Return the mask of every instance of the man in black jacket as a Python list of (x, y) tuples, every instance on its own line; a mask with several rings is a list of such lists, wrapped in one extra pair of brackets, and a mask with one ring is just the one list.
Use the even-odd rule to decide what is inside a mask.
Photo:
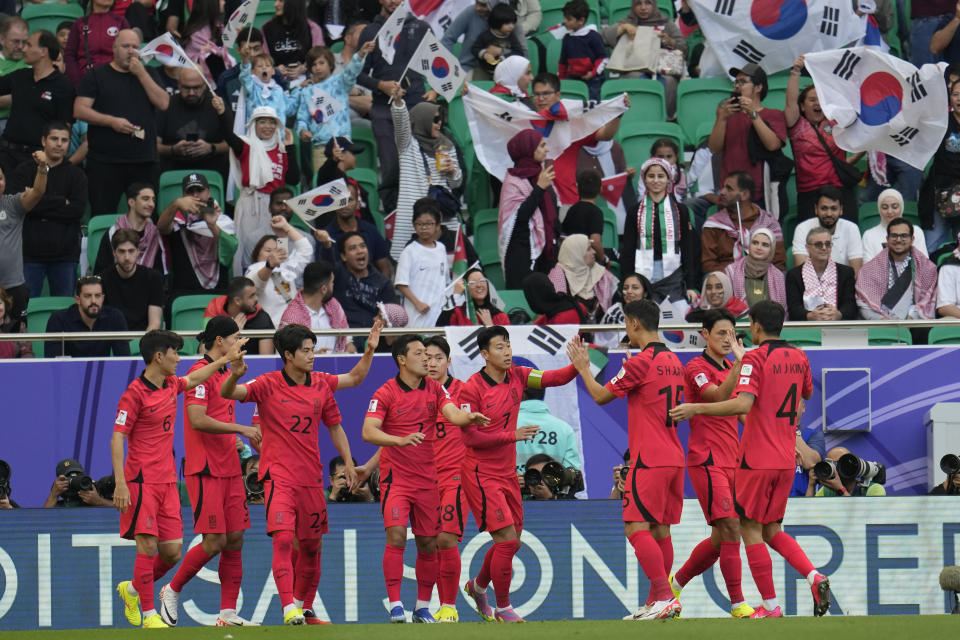
[[(50, 122), (44, 126), (40, 142), (50, 167), (45, 194), (24, 222), (23, 235), (24, 275), (32, 297), (40, 297), (45, 279), (49, 280), (51, 296), (69, 296), (73, 293), (81, 247), (81, 235), (80, 224), (87, 201), (87, 178), (82, 170), (66, 160), (70, 137), (70, 127), (62, 122)], [(9, 191), (16, 194), (32, 184), (37, 167), (31, 158), (17, 167), (10, 179)]]
[(786, 284), (789, 319), (796, 321), (819, 321), (850, 320), (858, 318), (855, 286), (857, 280), (851, 267), (837, 263), (831, 258), (832, 244), (832, 233), (824, 227), (815, 227), (807, 233), (806, 244), (809, 260), (787, 272)]

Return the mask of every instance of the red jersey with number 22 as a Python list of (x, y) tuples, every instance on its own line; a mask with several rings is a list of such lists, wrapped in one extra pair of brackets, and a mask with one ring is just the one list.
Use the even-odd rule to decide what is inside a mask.
[(259, 467), (261, 481), (268, 475), (276, 483), (297, 486), (323, 486), (323, 465), (319, 450), (319, 433), (321, 424), (331, 428), (341, 422), (341, 416), (333, 395), (338, 383), (338, 376), (315, 371), (307, 374), (305, 384), (297, 384), (282, 370), (266, 373), (245, 384), (247, 394), (244, 402), (256, 402), (262, 432), (261, 461)]
[(177, 477), (173, 449), (174, 429), (177, 407), (177, 395), (185, 391), (186, 379), (175, 376), (166, 377), (162, 387), (156, 387), (142, 375), (130, 384), (118, 403), (118, 411), (113, 431), (126, 434), (128, 438), (127, 456), (124, 468), (124, 475), (127, 482), (137, 481), (149, 484), (176, 483)]
[(678, 438), (676, 423), (669, 418), (668, 411), (682, 403), (684, 383), (684, 369), (678, 358), (663, 343), (650, 343), (641, 351), (626, 361), (618, 374), (606, 384), (606, 388), (619, 398), (628, 397), (628, 436), (631, 458), (638, 467), (684, 467), (684, 453)]
[[(459, 475), (461, 471), (465, 452), (465, 446), (463, 442), (460, 427), (449, 422), (438, 411), (436, 427), (436, 439), (434, 443), (434, 456), (438, 477), (441, 482), (446, 478)], [(459, 379), (450, 376), (444, 386), (452, 401), (458, 406), (460, 394), (463, 384)]]
[(799, 403), (802, 398), (809, 398), (812, 393), (812, 375), (807, 357), (801, 350), (781, 340), (769, 340), (745, 355), (734, 394), (749, 393), (756, 397), (747, 416), (739, 451), (740, 467), (754, 469), (795, 469), (796, 430), (799, 423)]
[[(690, 434), (688, 442), (687, 464), (732, 467), (736, 466), (739, 443), (737, 416), (714, 416), (698, 415), (690, 419)], [(703, 391), (712, 385), (721, 386), (730, 372), (731, 364), (725, 358), (718, 362), (711, 358), (704, 352), (701, 356), (695, 357), (685, 366), (685, 403), (700, 403), (707, 402), (702, 395)]]
[[(186, 475), (203, 474), (218, 477), (231, 477), (240, 475), (241, 471), (236, 446), (236, 433), (207, 433), (193, 429), (186, 407), (193, 405), (205, 407), (207, 416), (218, 421), (230, 424), (235, 424), (234, 410), (236, 401), (221, 397), (219, 391), (221, 384), (230, 374), (227, 368), (223, 367), (204, 382), (185, 392), (184, 404), (184, 438), (186, 454), (185, 471)], [(188, 374), (198, 370), (213, 362), (208, 355), (192, 365)]]

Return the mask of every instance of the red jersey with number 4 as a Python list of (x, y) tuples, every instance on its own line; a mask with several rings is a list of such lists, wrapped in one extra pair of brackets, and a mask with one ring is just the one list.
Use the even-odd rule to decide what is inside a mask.
[[(436, 420), (436, 439), (434, 443), (434, 456), (438, 477), (442, 481), (445, 477), (456, 476), (460, 474), (466, 449), (462, 439), (460, 427), (449, 422), (438, 412)], [(444, 386), (452, 401), (459, 407), (460, 401), (460, 394), (464, 383), (458, 379), (450, 376)]]
[(417, 488), (435, 488), (437, 475), (434, 454), (434, 447), (438, 412), (446, 405), (453, 403), (445, 388), (432, 378), (424, 377), (417, 388), (408, 387), (398, 376), (384, 383), (375, 393), (368, 407), (366, 417), (382, 420), (381, 429), (384, 433), (401, 438), (417, 432), (425, 433), (425, 439), (420, 445), (403, 447), (391, 446), (381, 448), (380, 468), (381, 478), (389, 478), (393, 486), (411, 486)]
[(130, 384), (118, 403), (118, 412), (115, 420), (114, 431), (126, 434), (128, 438), (127, 455), (123, 473), (127, 482), (139, 481), (148, 484), (174, 483), (178, 479), (173, 451), (174, 429), (177, 407), (177, 395), (186, 390), (186, 379), (176, 376), (166, 376), (162, 387), (157, 387), (142, 375)]
[(319, 451), (319, 435), (321, 424), (331, 428), (341, 422), (341, 416), (333, 395), (339, 377), (321, 372), (308, 373), (304, 384), (297, 384), (282, 370), (264, 374), (245, 384), (247, 394), (244, 402), (256, 402), (262, 433), (261, 458), (259, 468), (261, 481), (268, 475), (276, 483), (298, 486), (323, 486), (323, 463)]
[[(192, 405), (205, 407), (207, 416), (218, 421), (231, 424), (235, 423), (235, 401), (220, 397), (219, 391), (221, 384), (230, 374), (228, 367), (223, 367), (204, 382), (185, 393), (184, 406), (184, 415), (185, 427), (184, 440), (186, 453), (185, 470), (186, 475), (200, 474), (222, 477), (238, 476), (241, 472), (236, 446), (236, 433), (207, 433), (193, 429), (187, 408)], [(209, 356), (205, 356), (191, 366), (188, 374), (200, 369), (213, 362)]]
[(626, 361), (617, 375), (606, 384), (606, 388), (619, 398), (628, 397), (628, 436), (631, 458), (638, 467), (684, 467), (684, 456), (682, 447), (677, 436), (677, 424), (668, 416), (668, 411), (682, 403), (684, 383), (684, 369), (678, 358), (663, 343), (650, 343), (643, 350)]
[(740, 467), (755, 469), (795, 469), (796, 430), (799, 423), (799, 403), (802, 398), (809, 398), (812, 393), (812, 375), (807, 357), (801, 350), (781, 340), (769, 340), (745, 355), (734, 394), (749, 393), (756, 397), (747, 416), (739, 451)]
[[(688, 443), (687, 464), (729, 467), (736, 467), (739, 442), (737, 416), (724, 417), (699, 415), (690, 419), (690, 433)], [(701, 356), (697, 356), (686, 365), (684, 387), (685, 403), (705, 403), (702, 392), (712, 385), (721, 386), (730, 372), (731, 364), (725, 358), (717, 362), (704, 352)]]

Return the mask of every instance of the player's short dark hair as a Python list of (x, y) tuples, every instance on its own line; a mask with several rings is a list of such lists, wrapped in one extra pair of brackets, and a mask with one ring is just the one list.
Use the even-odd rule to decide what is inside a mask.
[(736, 324), (736, 318), (728, 309), (723, 308), (708, 310), (704, 315), (702, 322), (703, 328), (710, 332), (718, 322), (725, 320), (730, 322), (735, 328)]
[(450, 356), (450, 346), (446, 339), (440, 335), (432, 335), (423, 340), (423, 343), (425, 347), (435, 346), (441, 350), (448, 359)]
[(273, 337), (273, 341), (274, 347), (280, 356), (283, 362), (286, 363), (286, 352), (292, 355), (302, 347), (304, 340), (309, 340), (316, 345), (316, 337), (310, 328), (300, 324), (290, 324), (276, 331)]
[(526, 460), (525, 467), (528, 469), (533, 465), (544, 463), (554, 462), (554, 459), (550, 455), (543, 453), (537, 453)]
[(419, 342), (423, 343), (423, 337), (417, 334), (403, 334), (395, 339), (392, 345), (392, 355), (395, 362), (399, 367), (399, 356), (407, 356), (410, 343)]
[(500, 30), (505, 24), (516, 24), (518, 19), (516, 11), (511, 7), (509, 3), (500, 3), (493, 7), (490, 11), (487, 19), (488, 25), (491, 29)]
[(623, 311), (626, 318), (632, 318), (640, 322), (641, 326), (647, 331), (657, 331), (659, 327), (660, 309), (658, 305), (651, 300), (647, 299), (630, 302), (623, 306)]
[(782, 330), (786, 314), (783, 306), (773, 300), (763, 300), (755, 304), (750, 308), (749, 315), (751, 319), (755, 322), (763, 329), (764, 333), (770, 336), (779, 336)]
[(533, 79), (531, 86), (538, 84), (545, 84), (551, 87), (555, 91), (560, 91), (561, 88), (560, 79), (557, 74), (550, 72), (539, 72)]
[(257, 27), (247, 26), (240, 29), (237, 33), (236, 43), (239, 47), (240, 43), (245, 43), (249, 40), (250, 41), (262, 42), (262, 33)]
[(58, 40), (55, 34), (46, 29), (42, 29), (35, 32), (35, 33), (39, 34), (38, 41), (38, 47), (47, 49), (50, 60), (55, 61), (60, 56), (61, 48)]
[(631, 459), (631, 454), (629, 448), (628, 448), (624, 450), (624, 452), (622, 458), (625, 463), (630, 461)]
[(334, 272), (333, 265), (324, 260), (309, 263), (304, 270), (303, 275), (303, 292), (309, 295), (316, 293), (324, 286), (329, 284)]
[(496, 337), (500, 337), (508, 341), (510, 340), (509, 331), (504, 327), (499, 325), (495, 325), (490, 327), (485, 327), (477, 332), (477, 345), (480, 351), (488, 350), (492, 339)]
[(66, 123), (66, 122), (54, 120), (55, 121), (49, 121), (45, 123), (41, 131), (42, 138), (48, 137), (51, 132), (55, 130), (60, 131), (66, 131), (69, 137), (71, 130), (71, 126)]
[(893, 219), (888, 223), (887, 228), (887, 236), (891, 235), (890, 234), (890, 230), (893, 226), (898, 225), (904, 225), (908, 227), (911, 236), (915, 235), (914, 234), (914, 225), (907, 219), (903, 217), (898, 217)]
[(80, 295), (84, 286), (93, 285), (100, 286), (102, 291), (102, 281), (100, 276), (94, 275), (86, 276), (78, 278), (75, 284), (75, 295), (78, 296)]
[(128, 242), (133, 244), (135, 247), (139, 247), (139, 242), (140, 238), (138, 233), (134, 230), (130, 228), (121, 228), (116, 231), (110, 241), (112, 250), (115, 251), (123, 244)]
[(442, 219), (442, 211), (436, 199), (428, 197), (418, 199), (414, 204), (412, 221), (414, 221), (419, 217), (426, 214), (431, 216), (437, 224), (440, 224)]
[(562, 12), (564, 17), (568, 17), (576, 19), (588, 19), (590, 10), (589, 6), (585, 0), (571, 0), (563, 6)]
[(136, 199), (142, 190), (149, 189), (156, 195), (156, 191), (153, 185), (145, 182), (134, 182), (127, 188), (126, 193), (128, 199), (136, 200)]
[(817, 194), (817, 205), (822, 198), (826, 198), (836, 202), (840, 205), (842, 211), (843, 203), (843, 193), (840, 188), (832, 185), (826, 185), (819, 188)]
[(602, 178), (599, 172), (593, 169), (587, 169), (577, 174), (576, 179), (578, 194), (581, 199), (593, 199), (600, 195)]
[(741, 191), (748, 191), (752, 196), (755, 186), (755, 182), (751, 175), (745, 171), (735, 171), (728, 174), (727, 178), (735, 178), (738, 190)]
[(244, 276), (237, 276), (228, 281), (226, 289), (226, 297), (228, 302), (234, 298), (242, 296), (246, 288), (256, 286), (254, 282), (251, 279)]
[(177, 351), (183, 348), (184, 343), (182, 338), (174, 332), (167, 330), (158, 329), (147, 332), (140, 340), (140, 349), (142, 358), (146, 364), (150, 364), (153, 360), (155, 354), (159, 353), (164, 354), (170, 349)]

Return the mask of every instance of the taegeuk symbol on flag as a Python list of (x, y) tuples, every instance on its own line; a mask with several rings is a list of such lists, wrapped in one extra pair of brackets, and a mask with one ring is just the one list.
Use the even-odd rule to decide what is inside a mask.
[(349, 192), (345, 181), (343, 178), (327, 183), (297, 197), (286, 200), (287, 205), (303, 220), (309, 224), (316, 218), (326, 212), (343, 208), (349, 202)]
[(448, 103), (455, 98), (466, 76), (454, 55), (441, 44), (431, 32), (427, 31), (424, 35), (419, 46), (408, 64), (408, 68), (423, 75), (433, 89), (445, 97)]
[(331, 96), (331, 95), (319, 87), (314, 87), (309, 106), (309, 112), (314, 121), (320, 124), (324, 124), (330, 121), (333, 116), (344, 108), (344, 105)]
[(245, 0), (233, 13), (229, 18), (223, 32), (222, 39), (225, 48), (232, 48), (236, 42), (239, 31), (248, 25), (252, 27), (254, 22), (259, 3), (259, 0)]

